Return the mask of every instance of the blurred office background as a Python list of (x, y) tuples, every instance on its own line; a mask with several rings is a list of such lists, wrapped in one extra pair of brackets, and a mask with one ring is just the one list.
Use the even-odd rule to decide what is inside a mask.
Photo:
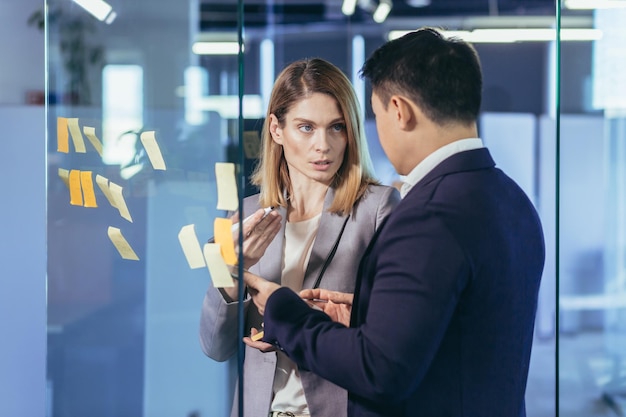
[[(377, 174), (387, 184), (398, 179), (378, 144), (367, 89), (356, 73), (366, 57), (393, 34), (427, 25), (453, 30), (474, 42), (483, 64), (485, 90), (479, 132), (501, 168), (518, 181), (536, 205), (544, 225), (548, 254), (540, 295), (527, 397), (528, 416), (620, 416), (626, 414), (626, 134), (623, 111), (626, 107), (625, 45), (626, 0), (557, 2), (545, 0), (363, 0), (252, 0), (240, 6), (236, 0), (109, 0), (98, 10), (87, 11), (88, 1), (48, 0), (48, 9), (41, 0), (1, 1), (0, 6), (0, 117), (4, 145), (0, 154), (0, 170), (6, 186), (0, 210), (3, 235), (0, 259), (0, 415), (25, 417), (228, 416), (236, 374), (236, 362), (216, 363), (201, 354), (197, 332), (202, 297), (211, 280), (206, 268), (190, 269), (177, 238), (182, 227), (193, 223), (199, 242), (212, 235), (212, 219), (224, 213), (216, 209), (215, 162), (235, 161), (244, 175), (253, 166), (255, 136), (276, 74), (291, 60), (317, 56), (333, 61), (351, 77), (361, 99)], [(98, 186), (94, 186), (97, 207), (70, 201), (70, 193), (62, 178), (64, 170), (90, 172), (122, 187), (127, 215), (111, 205)], [(81, 130), (86, 151), (77, 150), (72, 133), (67, 151), (59, 150), (58, 127), (62, 120)], [(154, 171), (140, 136), (152, 131), (168, 168)], [(122, 259), (106, 233), (109, 227), (118, 228), (139, 259)], [(101, 155), (88, 140), (85, 126), (105, 145)], [(243, 27), (244, 58), (236, 56), (239, 25)], [(238, 121), (241, 85), (243, 119)]]

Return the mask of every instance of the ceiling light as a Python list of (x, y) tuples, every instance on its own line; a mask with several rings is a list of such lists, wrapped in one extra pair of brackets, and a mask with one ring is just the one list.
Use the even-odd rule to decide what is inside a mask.
[(375, 10), (373, 14), (373, 20), (378, 23), (381, 23), (385, 21), (391, 10), (392, 6), (391, 0), (380, 0), (378, 5)]
[[(556, 40), (556, 33), (555, 29), (547, 28), (537, 28), (519, 29), (484, 29), (449, 31), (441, 31), (442, 35), (446, 37), (455, 37), (471, 43), (504, 43), (527, 42), (547, 42)], [(602, 38), (603, 33), (600, 29), (565, 28), (560, 30), (560, 39), (563, 41), (594, 41)], [(399, 38), (410, 31), (391, 31), (388, 36), (390, 40)]]
[(565, 7), (569, 9), (590, 10), (596, 9), (619, 8), (626, 8), (626, 1), (622, 0), (565, 0)]
[[(237, 55), (239, 52), (239, 45), (237, 33), (233, 32), (207, 32), (198, 34), (196, 39), (192, 46), (192, 52), (198, 55)], [(243, 45), (241, 45), (241, 49), (243, 52)]]
[(239, 51), (239, 46), (238, 42), (209, 42), (197, 41), (192, 46), (192, 53), (199, 55), (237, 55)]
[(343, 0), (342, 9), (341, 9), (343, 14), (347, 16), (350, 16), (354, 14), (356, 8), (357, 0)]
[(97, 20), (104, 21), (109, 16), (112, 11), (112, 6), (106, 2), (102, 0), (72, 0), (77, 4), (82, 7), (88, 12), (94, 16)]
[(430, 5), (431, 4), (431, 0), (406, 0), (407, 5), (418, 8), (421, 7), (426, 7)]

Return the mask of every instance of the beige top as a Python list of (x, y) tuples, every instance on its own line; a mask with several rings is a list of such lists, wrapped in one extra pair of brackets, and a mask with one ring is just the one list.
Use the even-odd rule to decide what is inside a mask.
[[(281, 284), (297, 292), (301, 290), (306, 268), (317, 232), (321, 214), (304, 221), (286, 223), (283, 251), (283, 258), (284, 262), (282, 270)], [(287, 411), (297, 414), (309, 414), (309, 411), (297, 366), (281, 352), (277, 352), (277, 363), (273, 385), (273, 398), (270, 411)]]

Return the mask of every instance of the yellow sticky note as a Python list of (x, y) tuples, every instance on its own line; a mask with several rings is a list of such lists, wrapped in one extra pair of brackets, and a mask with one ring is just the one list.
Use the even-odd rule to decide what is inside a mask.
[(215, 163), (215, 169), (218, 195), (217, 208), (219, 210), (223, 210), (234, 211), (238, 209), (238, 200), (237, 185), (235, 175), (235, 165), (232, 163)]
[(208, 243), (204, 245), (203, 252), (204, 256), (213, 284), (217, 288), (233, 287), (234, 283), (227, 265), (222, 257), (221, 253), (220, 244)]
[(114, 245), (123, 259), (134, 260), (140, 260), (136, 254), (130, 245), (127, 241), (122, 234), (120, 228), (110, 227), (108, 229), (108, 235), (111, 241)]
[(166, 170), (166, 166), (159, 147), (157, 143), (154, 131), (141, 132), (140, 139), (145, 150), (152, 165), (154, 170)]
[(69, 174), (70, 203), (72, 205), (83, 206), (83, 201), (81, 183), (80, 170), (71, 170)]
[(122, 217), (132, 223), (132, 218), (129, 211), (123, 196), (123, 188), (117, 184), (113, 183), (114, 182), (109, 182), (109, 190), (114, 201), (114, 206), (118, 209), (121, 216)]
[(107, 178), (100, 175), (96, 175), (96, 183), (99, 187), (109, 202), (112, 207), (117, 208), (115, 204), (115, 200), (110, 191), (109, 186), (109, 181)]
[(95, 128), (93, 127), (84, 126), (83, 128), (83, 132), (97, 152), (101, 157), (103, 153), (102, 144), (95, 134)]
[(262, 339), (264, 335), (264, 331), (261, 331), (255, 334), (250, 336), (251, 340), (253, 341), (257, 341)]
[(58, 152), (69, 153), (69, 144), (68, 123), (67, 118), (61, 117), (57, 117), (57, 148)]
[(96, 197), (95, 196), (93, 184), (92, 173), (91, 171), (80, 171), (80, 179), (81, 185), (84, 201), (84, 207), (97, 207)]
[(245, 131), (243, 134), (243, 148), (246, 159), (255, 159), (259, 157), (260, 152), (260, 148), (261, 142), (259, 134), (257, 131)]
[(221, 248), (221, 252), (225, 262), (229, 265), (235, 265), (239, 262), (234, 248), (234, 243), (231, 230), (232, 224), (231, 219), (219, 218), (214, 219), (214, 239), (215, 243), (219, 244)]
[(86, 149), (79, 124), (79, 118), (68, 118), (67, 121), (75, 152), (80, 153), (86, 153)]
[(206, 266), (202, 250), (199, 243), (195, 230), (195, 225), (191, 224), (182, 227), (178, 235), (178, 238), (189, 266), (192, 270)]
[(59, 176), (68, 188), (69, 189), (70, 188), (69, 175), (69, 170), (61, 168), (58, 168), (58, 174)]

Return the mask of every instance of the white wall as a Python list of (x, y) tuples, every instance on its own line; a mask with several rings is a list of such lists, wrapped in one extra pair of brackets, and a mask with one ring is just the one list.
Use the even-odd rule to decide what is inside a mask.
[(45, 174), (44, 108), (35, 106), (25, 107), (26, 91), (44, 90), (44, 34), (35, 28), (27, 25), (28, 16), (43, 5), (43, 0), (0, 1), (0, 54), (3, 58), (0, 73), (0, 123), (3, 135), (3, 146), (0, 155), (0, 174), (6, 185), (0, 207), (0, 228), (2, 235), (0, 246), (0, 332), (2, 339), (0, 347), (0, 416), (41, 417), (45, 415), (46, 311)]
[(0, 124), (3, 128), (2, 149), (0, 153), (0, 175), (4, 184), (0, 209), (0, 333), (2, 341), (0, 345), (0, 416), (43, 417), (45, 408), (46, 315), (46, 270), (45, 157), (44, 112), (43, 107), (25, 106), (16, 107), (0, 106)]
[(28, 18), (34, 11), (43, 6), (43, 0), (2, 0), (0, 4), (0, 55), (2, 59), (2, 68), (0, 72), (0, 105), (10, 104), (15, 105), (25, 104), (26, 91), (33, 90), (44, 91), (44, 34), (34, 27), (26, 25)]

